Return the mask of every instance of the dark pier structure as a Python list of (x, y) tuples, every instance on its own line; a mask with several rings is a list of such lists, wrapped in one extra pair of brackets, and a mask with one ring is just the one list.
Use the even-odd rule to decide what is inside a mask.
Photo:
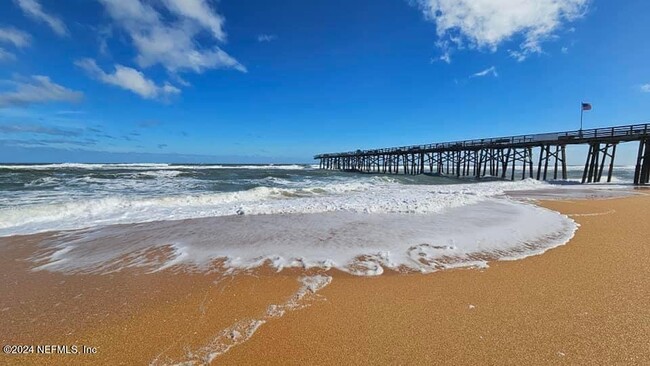
[(566, 145), (589, 145), (582, 179), (583, 183), (600, 182), (604, 179), (611, 180), (618, 143), (638, 141), (639, 145), (634, 178), (634, 185), (648, 184), (650, 180), (650, 124), (631, 125), (552, 133), (481, 139), (369, 150), (359, 150), (350, 152), (319, 154), (313, 158), (320, 160), (320, 169), (395, 174), (417, 174), (432, 173), (456, 177), (472, 176), (478, 179), (487, 176), (513, 180), (520, 175), (521, 179), (530, 178), (541, 180), (567, 178), (566, 153)]

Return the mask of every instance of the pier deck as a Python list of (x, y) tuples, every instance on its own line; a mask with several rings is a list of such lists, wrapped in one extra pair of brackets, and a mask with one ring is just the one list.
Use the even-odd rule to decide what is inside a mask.
[[(515, 171), (520, 172), (523, 180), (527, 177), (546, 180), (552, 172), (553, 179), (566, 179), (566, 145), (585, 145), (589, 147), (582, 179), (582, 183), (600, 182), (606, 169), (607, 182), (611, 181), (617, 145), (623, 142), (639, 142), (634, 181), (636, 185), (648, 184), (650, 180), (650, 123), (591, 129), (515, 136), (468, 140), (345, 152), (320, 154), (315, 156), (321, 169), (398, 174), (417, 174), (434, 173), (455, 176), (473, 176), (477, 178), (488, 176), (515, 179)], [(536, 160), (532, 152), (537, 154)]]

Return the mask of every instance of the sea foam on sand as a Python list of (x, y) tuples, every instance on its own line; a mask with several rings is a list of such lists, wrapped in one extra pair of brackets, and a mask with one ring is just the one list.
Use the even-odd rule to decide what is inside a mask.
[(356, 275), (379, 275), (387, 268), (393, 270), (427, 272), (462, 266), (483, 266), (490, 260), (515, 259), (537, 254), (565, 243), (572, 237), (577, 227), (574, 221), (566, 216), (534, 205), (501, 198), (484, 198), (470, 204), (453, 206), (431, 213), (366, 213), (345, 211), (314, 213), (230, 216), (107, 226), (61, 233), (43, 241), (43, 252), (33, 258), (37, 265), (36, 270), (49, 270), (73, 273), (105, 273), (130, 268), (142, 268), (153, 271), (171, 268), (180, 269), (205, 270), (217, 262), (228, 271), (248, 269), (267, 264), (280, 270), (285, 267), (337, 269)]
[(195, 349), (186, 347), (186, 354), (183, 360), (171, 360), (165, 356), (164, 352), (158, 355), (150, 364), (151, 366), (180, 365), (188, 366), (209, 364), (221, 355), (227, 352), (232, 348), (249, 340), (260, 327), (270, 320), (282, 317), (286, 312), (301, 309), (308, 306), (315, 300), (320, 298), (317, 292), (331, 283), (332, 277), (324, 275), (303, 276), (299, 279), (301, 286), (294, 294), (283, 303), (270, 305), (265, 313), (255, 318), (249, 318), (240, 320), (228, 327), (219, 331), (208, 343)]

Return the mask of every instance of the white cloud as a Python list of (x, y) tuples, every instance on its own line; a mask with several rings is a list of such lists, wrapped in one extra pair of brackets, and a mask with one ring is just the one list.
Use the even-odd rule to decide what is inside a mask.
[(94, 60), (90, 59), (84, 59), (74, 62), (77, 66), (83, 69), (92, 77), (107, 84), (117, 86), (135, 93), (146, 99), (163, 99), (175, 94), (179, 94), (180, 90), (168, 83), (161, 85), (157, 85), (154, 81), (147, 79), (143, 73), (135, 69), (121, 65), (116, 65), (114, 73), (107, 73), (98, 66)]
[(589, 0), (417, 0), (427, 19), (436, 23), (437, 34), (439, 38), (438, 45), (446, 55), (454, 49), (466, 47), (496, 51), (499, 45), (517, 36), (524, 37), (517, 50), (511, 50), (509, 53), (518, 60), (522, 61), (532, 54), (542, 52), (542, 42), (552, 37), (556, 31), (562, 27), (563, 22), (572, 21), (583, 16)]
[(7, 51), (1, 47), (0, 48), (0, 61), (4, 61), (15, 60), (16, 58), (14, 54), (8, 51)]
[(511, 57), (515, 59), (519, 62), (522, 62), (526, 60), (530, 54), (531, 52), (522, 51), (514, 50), (509, 50), (508, 52)]
[(566, 47), (562, 47), (561, 50), (561, 51), (563, 54), (567, 54), (569, 50), (569, 48), (565, 46)]
[(479, 72), (475, 73), (470, 76), (470, 78), (477, 77), (483, 77), (491, 75), (491, 76), (498, 77), (498, 74), (495, 66), (493, 66), (491, 67), (486, 69)]
[(106, 56), (110, 54), (108, 48), (108, 39), (113, 36), (113, 30), (111, 26), (106, 26), (104, 27), (99, 27), (97, 31), (97, 37), (98, 49), (100, 54)]
[[(111, 18), (128, 34), (137, 50), (136, 62), (142, 67), (148, 67), (159, 64), (171, 72), (188, 71), (199, 73), (206, 69), (219, 68), (230, 68), (246, 72), (246, 68), (216, 45), (202, 46), (209, 40), (204, 37), (199, 41), (198, 36), (207, 32), (213, 41), (225, 41), (226, 35), (223, 29), (224, 19), (213, 11), (206, 0), (165, 0), (161, 2), (145, 2), (141, 0), (124, 1), (120, 0), (99, 0), (105, 7)], [(152, 4), (164, 5), (167, 13), (165, 17)]]
[(270, 42), (276, 40), (278, 37), (276, 35), (270, 34), (259, 34), (257, 38), (258, 42)]
[(59, 101), (64, 102), (75, 102), (80, 101), (83, 97), (83, 93), (66, 88), (51, 81), (48, 76), (34, 75), (29, 78), (15, 81), (3, 81), (3, 84), (13, 85), (15, 90), (11, 91), (0, 92), (0, 107), (7, 107)]
[(176, 84), (185, 87), (190, 87), (191, 85), (192, 84), (177, 74), (171, 74), (170, 77), (173, 81)]
[(645, 84), (640, 87), (641, 91), (646, 93), (650, 93), (650, 83), (646, 84)]
[[(31, 36), (27, 33), (19, 30), (12, 27), (0, 27), (0, 43), (6, 44), (10, 44), (18, 48), (22, 48), (30, 45), (31, 41)], [(9, 51), (2, 47), (0, 47), (0, 61), (16, 60), (15, 54)]]
[(31, 41), (31, 36), (27, 33), (11, 27), (0, 28), (0, 42), (13, 44), (16, 47), (22, 48), (30, 45)]
[(224, 18), (214, 12), (204, 0), (163, 0), (168, 9), (180, 16), (195, 20), (197, 22), (201, 25), (211, 30), (214, 38), (220, 41), (226, 41), (226, 32), (223, 30)]
[(42, 8), (40, 3), (36, 0), (13, 0), (22, 10), (25, 14), (39, 21), (46, 23), (57, 35), (62, 36), (68, 36), (68, 30), (62, 20), (55, 16), (46, 13)]

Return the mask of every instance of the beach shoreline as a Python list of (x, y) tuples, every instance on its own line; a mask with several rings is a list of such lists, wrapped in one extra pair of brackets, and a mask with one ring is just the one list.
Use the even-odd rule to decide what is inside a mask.
[[(136, 268), (108, 274), (67, 274), (32, 270), (30, 259), (45, 234), (0, 239), (2, 294), (0, 300), (2, 343), (18, 345), (84, 345), (98, 348), (95, 354), (48, 354), (0, 355), (0, 362), (11, 364), (81, 364), (91, 362), (101, 364), (170, 364), (185, 361), (201, 362), (213, 359), (220, 364), (333, 364), (391, 363), (410, 364), (506, 363), (639, 364), (650, 362), (650, 355), (645, 346), (650, 343), (649, 280), (650, 241), (643, 217), (650, 198), (643, 190), (640, 195), (609, 199), (540, 201), (541, 206), (570, 216), (581, 226), (569, 244), (517, 261), (491, 261), (487, 269), (455, 269), (423, 274), (388, 271), (377, 277), (359, 277), (335, 270), (257, 269), (231, 276), (215, 272), (180, 273), (169, 270), (148, 273)], [(214, 355), (217, 340), (224, 353)], [(253, 332), (247, 337), (242, 330)]]

